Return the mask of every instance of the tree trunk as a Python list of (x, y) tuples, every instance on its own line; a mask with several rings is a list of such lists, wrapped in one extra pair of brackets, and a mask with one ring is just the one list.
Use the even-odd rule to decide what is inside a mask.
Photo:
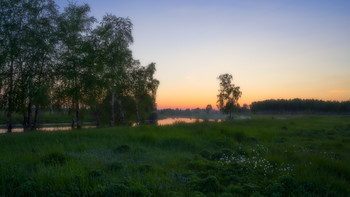
[(114, 98), (115, 94), (116, 93), (112, 92), (111, 97), (111, 115), (110, 126), (114, 126), (115, 121), (114, 106)]
[(79, 104), (79, 102), (77, 102), (76, 107), (76, 115), (77, 129), (81, 129), (80, 113)]
[(75, 125), (74, 115), (73, 113), (72, 117), (72, 121), (71, 126), (73, 130)]
[(229, 115), (229, 119), (232, 120), (233, 119), (232, 115), (232, 111), (230, 111)]
[(139, 99), (135, 98), (136, 112), (137, 122), (138, 126), (141, 122), (140, 121), (139, 111), (139, 108), (138, 103), (139, 105), (138, 100)]
[(7, 113), (7, 132), (10, 133), (12, 132), (12, 112), (9, 110)]
[(100, 127), (100, 116), (99, 112), (96, 116), (96, 126), (97, 128)]
[(13, 61), (11, 57), (10, 72), (10, 87), (8, 100), (8, 104), (7, 119), (7, 130), (9, 133), (12, 132), (12, 119), (13, 103), (12, 104), (13, 97), (13, 66)]
[(26, 112), (23, 112), (23, 124), (22, 122), (23, 128), (26, 128), (27, 126), (27, 119), (28, 119), (26, 115), (27, 115)]
[(124, 114), (122, 107), (121, 101), (122, 100), (118, 99), (118, 103), (119, 111), (121, 119), (123, 125), (126, 125)]
[(28, 116), (27, 129), (32, 127), (32, 75), (30, 70), (29, 77), (29, 92), (28, 99), (29, 97), (28, 106)]
[(33, 126), (32, 124), (31, 130), (35, 130), (37, 127), (38, 118), (38, 114), (39, 110), (37, 105), (35, 108), (35, 112)]

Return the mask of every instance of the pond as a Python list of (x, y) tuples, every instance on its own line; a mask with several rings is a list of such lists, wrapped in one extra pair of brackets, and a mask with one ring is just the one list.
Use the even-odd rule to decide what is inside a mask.
[[(171, 125), (173, 124), (183, 122), (181, 123), (186, 123), (203, 122), (204, 120), (205, 119), (193, 118), (167, 118), (165, 119), (161, 119), (157, 121), (157, 124), (161, 126), (164, 125)], [(68, 123), (59, 124), (59, 125), (55, 124), (56, 125), (50, 124), (46, 124), (39, 128), (37, 128), (37, 131), (46, 131), (50, 132), (55, 131), (65, 131), (73, 129), (69, 125), (69, 123)], [(24, 132), (24, 129), (21, 127), (16, 127), (12, 129), (12, 132), (15, 133)], [(0, 134), (3, 133), (7, 133), (7, 128), (6, 130), (5, 125), (1, 125), (0, 130)], [(82, 128), (96, 128), (96, 126), (94, 125), (84, 125), (86, 126), (82, 126)], [(208, 119), (208, 121), (213, 122), (221, 122), (221, 119)]]
[[(174, 124), (180, 122), (186, 123), (203, 122), (204, 120), (205, 119), (197, 118), (168, 118), (164, 119), (161, 119), (157, 121), (158, 125), (169, 125)], [(235, 116), (234, 120), (242, 120), (251, 119), (251, 116), (238, 115), (240, 116)], [(215, 118), (217, 119), (210, 118), (212, 119), (207, 119), (207, 121), (212, 122), (220, 122), (223, 120), (220, 118)]]
[[(157, 121), (158, 125), (169, 125), (181, 122), (186, 123), (203, 122), (204, 120), (205, 119), (189, 118), (165, 118), (167, 119), (162, 119)], [(212, 122), (216, 121), (221, 122), (221, 120), (219, 119), (217, 120), (213, 119), (209, 119), (207, 120)]]
[[(46, 131), (50, 132), (55, 131), (65, 131), (73, 129), (70, 127), (72, 126), (46, 126), (38, 128), (37, 127), (37, 131)], [(24, 131), (25, 130), (21, 127), (17, 128), (13, 128), (12, 131), (14, 133), (19, 133)], [(82, 126), (82, 128), (96, 128), (96, 126), (92, 125), (85, 125), (87, 126)], [(3, 133), (7, 133), (7, 129), (5, 128), (0, 128), (0, 134)]]

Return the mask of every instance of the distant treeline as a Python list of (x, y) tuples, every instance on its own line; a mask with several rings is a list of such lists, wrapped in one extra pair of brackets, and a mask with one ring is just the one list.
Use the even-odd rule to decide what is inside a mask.
[(171, 115), (194, 115), (210, 113), (219, 113), (219, 111), (213, 109), (209, 110), (197, 108), (191, 109), (180, 109), (178, 108), (174, 109), (169, 108), (165, 109), (162, 109), (158, 110), (158, 112), (161, 116), (162, 114)]
[(139, 123), (150, 118), (151, 112), (156, 110), (155, 97), (159, 82), (153, 77), (156, 70), (155, 63), (151, 63), (143, 67), (140, 62), (134, 59), (129, 45), (133, 42), (132, 30), (133, 25), (129, 18), (117, 17), (107, 13), (101, 21), (97, 21), (90, 13), (90, 8), (88, 4), (78, 5), (71, 2), (61, 13), (53, 0), (0, 0), (0, 110), (6, 114), (8, 132), (11, 132), (13, 121), (13, 114), (21, 114), (23, 118), (23, 127), (29, 129), (36, 129), (38, 121), (38, 114), (44, 111), (60, 110), (64, 109), (72, 115), (72, 127), (81, 128), (81, 110), (85, 109), (90, 111), (95, 117), (97, 123), (104, 121), (108, 124), (126, 124), (131, 121)]
[(327, 101), (312, 99), (301, 99), (295, 98), (297, 99), (280, 99), (276, 100), (272, 99), (268, 100), (253, 102), (250, 107), (251, 112), (293, 112), (314, 113), (350, 113), (350, 101), (345, 101), (341, 102), (337, 101)]

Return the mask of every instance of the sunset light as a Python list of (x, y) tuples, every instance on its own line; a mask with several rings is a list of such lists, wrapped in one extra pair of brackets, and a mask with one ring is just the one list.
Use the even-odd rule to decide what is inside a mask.
[(0, 0), (0, 196), (120, 196), (124, 197), (201, 196), (215, 197), (252, 196), (350, 196), (350, 0)]
[[(310, 98), (341, 101), (350, 99), (350, 55), (350, 16), (348, 11), (350, 6), (348, 1), (251, 1), (150, 1), (105, 1), (77, 1), (90, 3), (92, 13), (99, 19), (106, 12), (129, 18), (134, 22), (134, 43), (132, 47), (135, 58), (145, 62), (157, 62), (156, 78), (160, 81), (157, 97), (158, 108), (188, 108), (203, 107), (207, 104), (215, 105), (218, 88), (217, 77), (223, 73), (232, 73), (235, 84), (241, 87), (243, 93), (239, 103), (245, 103), (272, 98)], [(65, 6), (67, 1), (58, 1), (59, 6)]]

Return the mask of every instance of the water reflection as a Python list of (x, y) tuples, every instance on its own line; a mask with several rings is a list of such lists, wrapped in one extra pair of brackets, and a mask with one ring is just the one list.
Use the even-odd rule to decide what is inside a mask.
[[(167, 119), (158, 120), (158, 125), (169, 125), (182, 122), (183, 123), (187, 123), (202, 122), (205, 120), (203, 119), (187, 118), (165, 118)], [(221, 121), (219, 118), (218, 120), (214, 119), (208, 119), (208, 121), (215, 122), (213, 121), (221, 122)]]
[[(48, 132), (55, 131), (66, 131), (71, 130), (73, 129), (69, 126), (59, 126), (55, 127), (53, 126), (51, 127), (41, 127), (36, 129), (36, 131), (50, 131)], [(13, 127), (12, 132), (17, 133), (24, 132), (24, 129), (22, 128), (14, 128)], [(88, 125), (86, 126), (82, 126), (82, 128), (96, 128), (96, 126), (92, 125)], [(7, 133), (7, 129), (5, 128), (1, 128), (0, 131), (0, 133)]]
[[(165, 118), (167, 119), (162, 119), (157, 121), (157, 124), (160, 125), (169, 125), (179, 123), (186, 123), (203, 122), (204, 120), (205, 119), (191, 118)], [(50, 132), (55, 131), (66, 131), (71, 130), (73, 129), (69, 126), (59, 126), (55, 126), (51, 124), (47, 124), (47, 125), (43, 127), (37, 128), (37, 131), (46, 131)], [(13, 128), (12, 131), (13, 133), (17, 133), (24, 132), (24, 129), (22, 128)], [(223, 120), (219, 119), (208, 119), (205, 121), (216, 122), (220, 122)], [(96, 128), (96, 126), (94, 125), (85, 125), (87, 126), (82, 126), (82, 128)], [(1, 128), (0, 129), (0, 134), (3, 133), (7, 133), (7, 129), (3, 127)], [(135, 123), (131, 126), (136, 126), (136, 123)]]

